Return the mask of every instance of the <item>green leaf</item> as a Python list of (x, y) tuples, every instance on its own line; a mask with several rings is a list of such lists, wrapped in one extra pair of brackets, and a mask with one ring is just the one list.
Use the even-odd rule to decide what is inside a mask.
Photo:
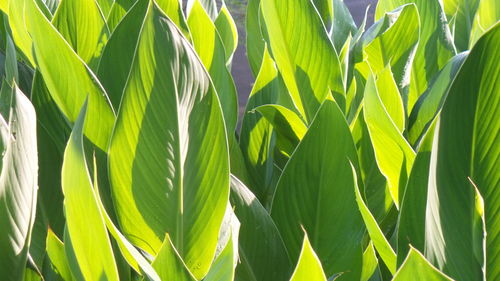
[(402, 99), (395, 81), (390, 67), (385, 67), (379, 74), (376, 81), (377, 89), (384, 89), (381, 91), (379, 91), (379, 96), (388, 115), (401, 134), (405, 129), (405, 113)]
[(205, 70), (192, 48), (176, 27), (155, 4), (151, 2), (143, 25), (115, 127), (109, 151), (110, 182), (118, 220), (123, 231), (133, 244), (153, 255), (159, 252), (165, 233), (169, 233), (176, 248), (190, 270), (197, 279), (205, 276), (213, 259), (216, 247), (219, 228), (223, 218), (229, 194), (229, 161), (227, 141), (222, 113), (215, 91)]
[(394, 276), (393, 281), (420, 280), (437, 281), (441, 280), (445, 281), (452, 280), (434, 267), (426, 260), (422, 254), (413, 248), (411, 248), (410, 251), (403, 264), (398, 271)]
[(111, 9), (108, 16), (107, 17), (106, 21), (109, 28), (112, 33), (113, 31), (133, 5), (139, 1), (135, 0), (117, 0), (112, 4)]
[(270, 104), (260, 106), (255, 109), (266, 118), (269, 123), (272, 124), (273, 128), (277, 135), (276, 146), (289, 157), (292, 154), (295, 148), (307, 131), (307, 127), (299, 116), (293, 111), (281, 105), (276, 105)]
[(261, 202), (265, 204), (270, 201), (274, 192), (274, 187), (276, 175), (274, 167), (274, 154), (275, 140), (274, 131), (271, 123), (261, 114), (253, 109), (259, 106), (269, 104), (278, 104), (281, 96), (288, 96), (285, 86), (280, 78), (276, 67), (266, 47), (265, 49), (261, 67), (250, 94), (243, 117), (240, 135), (240, 145), (250, 179), (248, 186)]
[[(476, 13), (480, 2), (484, 2), (481, 0), (444, 0), (442, 4), (443, 4), (444, 11), (450, 24), (450, 28), (452, 32), (454, 38), (454, 42), (456, 47), (458, 51), (464, 51), (469, 49), (469, 41)], [(453, 24), (450, 23), (453, 21)]]
[[(377, 223), (375, 219), (364, 202), (362, 197), (358, 186), (355, 180), (355, 189), (356, 199), (358, 206), (360, 212), (363, 218), (366, 228), (373, 243), (378, 253), (391, 273), (393, 275), (396, 271), (396, 254), (382, 232)], [(353, 174), (356, 175), (355, 167), (352, 166)]]
[(54, 270), (62, 280), (66, 280), (68, 281), (73, 280), (73, 278), (66, 256), (64, 245), (60, 239), (49, 229), (48, 234), (46, 240), (46, 250), (48, 258), (49, 258)]
[(237, 258), (235, 255), (234, 247), (238, 247), (234, 244), (231, 236), (235, 234), (231, 234), (227, 243), (223, 250), (215, 260), (211, 267), (209, 272), (203, 280), (206, 281), (230, 281), (234, 280), (235, 273), (235, 269)]
[(367, 125), (364, 119), (364, 114), (362, 109), (351, 126), (353, 138), (356, 144), (360, 164), (359, 166), (358, 175), (361, 176), (364, 187), (362, 193), (371, 212), (378, 222), (382, 223), (394, 206), (392, 197), (388, 188), (386, 178), (381, 172), (376, 161), (374, 149), (370, 137)]
[(39, 188), (38, 197), (39, 207), (47, 221), (48, 226), (61, 238), (64, 230), (65, 221), (63, 207), (63, 197), (61, 185), (61, 172), (54, 173), (54, 171), (60, 171), (62, 166), (65, 148), (71, 132), (71, 128), (69, 123), (60, 111), (50, 94), (40, 73), (36, 71), (34, 76), (31, 95), (32, 101), (38, 116), (37, 125), (37, 144), (38, 150), (39, 172), (38, 182)]
[(85, 121), (85, 117), (87, 110), (87, 102), (85, 102), (80, 114), (75, 124), (64, 154), (64, 160), (62, 168), (62, 185), (64, 196), (64, 207), (66, 219), (67, 233), (71, 240), (71, 246), (73, 250), (80, 270), (83, 276), (87, 280), (97, 280), (104, 278), (107, 280), (119, 280), (118, 273), (115, 260), (103, 218), (96, 200), (92, 183), (86, 164), (82, 133)]
[(382, 18), (373, 25), (363, 34), (357, 47), (362, 54), (363, 59), (357, 58), (363, 63), (359, 63), (355, 66), (363, 75), (367, 80), (371, 70), (377, 77), (385, 68), (390, 68), (393, 73), (394, 80), (404, 95), (405, 101), (405, 109), (408, 106), (409, 98), (407, 94), (410, 81), (411, 66), (413, 61), (413, 55), (419, 42), (420, 20), (417, 8), (414, 4), (408, 4), (388, 12), (384, 14)]
[(8, 11), (4, 10), (8, 15), (9, 21), (9, 26), (11, 30), (12, 34), (12, 38), (16, 46), (27, 61), (30, 65), (35, 65), (34, 59), (34, 55), (32, 52), (32, 45), (33, 41), (27, 29), (25, 22), (29, 17), (24, 12), (26, 3), (30, 2), (30, 3), (34, 0), (5, 0), (8, 1)]
[[(108, 214), (102, 201), (100, 197), (100, 193), (98, 185), (96, 180), (95, 180), (94, 184), (95, 192), (95, 197), (97, 201), (101, 214), (103, 217), (107, 228), (110, 233), (115, 240), (122, 255), (125, 260), (136, 272), (140, 274), (144, 273), (150, 280), (155, 281), (160, 281), (161, 279), (151, 265), (146, 259), (127, 239), (120, 231), (116, 226)], [(94, 156), (94, 172), (97, 173), (96, 159)], [(97, 179), (97, 175), (95, 173), (94, 178)]]
[(286, 280), (290, 275), (292, 271), (292, 266), (282, 239), (274, 223), (269, 214), (259, 201), (246, 186), (233, 176), (231, 178), (231, 192), (230, 201), (234, 207), (234, 211), (241, 223), (240, 228), (238, 243), (240, 262), (236, 268), (236, 272), (237, 280), (244, 281), (253, 281), (260, 280), (265, 281)]
[(445, 16), (441, 6), (440, 1), (416, 0), (380, 0), (377, 4), (375, 18), (380, 19), (385, 12), (391, 11), (404, 4), (414, 3), (418, 10), (421, 25), (420, 29), (418, 46), (414, 56), (411, 72), (410, 83), (407, 101), (407, 112), (411, 112), (414, 104), (420, 95), (427, 89), (432, 78), (438, 71), (442, 69), (451, 57), (455, 54), (455, 50)]
[(465, 61), (452, 86), (440, 115), (440, 121), (436, 144), (433, 148), (436, 158), (431, 167), (433, 177), (430, 181), (439, 200), (435, 213), (436, 231), (442, 232), (441, 236), (427, 242), (426, 253), (435, 259), (440, 268), (451, 277), (466, 280), (476, 280), (482, 278), (481, 262), (473, 250), (478, 247), (473, 239), (474, 189), (468, 178), (472, 179), (484, 199), (486, 228), (486, 279), (493, 280), (500, 278), (500, 236), (498, 188), (500, 181), (498, 170), (500, 157), (500, 148), (497, 144), (500, 128), (500, 123), (497, 117), (500, 111), (499, 79), (500, 65), (496, 62), (499, 56), (500, 32), (500, 24), (496, 23), (476, 44)]
[(334, 11), (333, 2), (329, 0), (312, 0), (311, 2), (315, 5), (316, 9), (321, 17), (322, 20), (326, 30), (329, 31), (331, 28), (332, 24), (332, 20)]
[(448, 94), (450, 88), (458, 72), (469, 53), (460, 53), (452, 58), (441, 71), (437, 75), (429, 87), (424, 94), (422, 94), (416, 103), (409, 117), (408, 124), (408, 139), (411, 144), (416, 145), (440, 111)]
[(325, 281), (327, 280), (320, 261), (313, 249), (306, 234), (305, 234), (303, 243), (297, 265), (290, 280), (291, 281)]
[(469, 48), (472, 48), (476, 42), (488, 29), (496, 24), (500, 18), (500, 5), (498, 1), (492, 0), (481, 0), (476, 14), (474, 19), (473, 26), (471, 32), (471, 36), (469, 44)]
[(233, 55), (237, 48), (238, 44), (238, 35), (236, 23), (235, 23), (233, 18), (230, 13), (225, 4), (221, 8), (221, 9), (214, 23), (216, 27), (224, 46), (226, 58), (226, 64), (230, 64), (232, 60)]
[(235, 84), (229, 71), (226, 67), (226, 63), (224, 46), (215, 26), (203, 8), (199, 0), (195, 0), (188, 18), (188, 23), (191, 33), (194, 47), (204, 65), (208, 71), (211, 77), (222, 107), (226, 124), (228, 135), (233, 133), (236, 127), (238, 116), (238, 100)]
[(63, 113), (70, 122), (75, 122), (80, 109), (87, 97), (89, 115), (84, 132), (87, 137), (97, 146), (104, 151), (107, 150), (109, 138), (113, 127), (115, 116), (104, 91), (92, 72), (71, 48), (64, 39), (45, 18), (34, 2), (26, 0), (26, 25), (34, 43), (34, 52), (38, 69), (42, 75), (53, 99)]
[(179, 254), (175, 248), (172, 241), (170, 240), (170, 236), (167, 234), (163, 243), (159, 251), (152, 264), (153, 268), (157, 271), (162, 281), (163, 280), (193, 281), (197, 280), (192, 276), (190, 272), (187, 268)]
[(12, 85), (12, 82), (15, 81), (15, 83), (19, 83), (19, 76), (17, 62), (16, 51), (14, 43), (12, 39), (8, 33), (7, 32), (5, 37), (6, 41), (6, 48), (5, 53), (6, 51), (5, 60), (5, 78), (6, 82), (10, 85)]
[(246, 12), (246, 40), (247, 54), (248, 62), (254, 76), (256, 78), (260, 70), (260, 68), (263, 63), (264, 51), (267, 47), (266, 46), (266, 40), (263, 38), (267, 38), (267, 32), (265, 27), (265, 23), (262, 17), (260, 6), (261, 0), (248, 0)]
[(381, 172), (386, 177), (391, 195), (396, 206), (399, 206), (400, 197), (406, 184), (407, 178), (413, 164), (415, 153), (389, 116), (386, 109), (379, 96), (377, 87), (374, 81), (373, 76), (369, 76), (365, 89), (364, 108), (364, 118), (367, 125), (375, 154), (376, 161)]
[(156, 0), (156, 3), (169, 18), (182, 32), (185, 37), (189, 39), (190, 38), (190, 34), (187, 22), (182, 9), (181, 0)]
[(149, 0), (138, 0), (136, 3), (117, 25), (104, 49), (98, 68), (97, 75), (108, 95), (113, 108), (118, 109), (122, 98), (124, 88), (129, 74), (142, 26), (147, 11)]
[[(327, 99), (322, 106), (306, 134), (294, 152), (287, 164), (279, 180), (274, 199), (271, 214), (282, 236), (293, 263), (298, 259), (303, 232), (301, 226), (307, 231), (328, 276), (338, 273), (343, 272), (339, 280), (359, 280), (361, 274), (362, 252), (360, 245), (365, 229), (356, 201), (354, 191), (354, 178), (349, 161), (353, 161), (357, 166), (357, 155), (350, 131), (341, 111), (333, 100)], [(335, 146), (331, 143), (335, 139)]]
[(370, 280), (370, 279), (376, 271), (378, 267), (378, 261), (372, 240), (370, 242), (365, 250), (363, 254), (363, 265), (362, 270), (361, 281), (365, 281)]
[(191, 17), (191, 13), (192, 9), (196, 2), (199, 2), (202, 6), (202, 7), (206, 12), (209, 16), (212, 21), (215, 21), (216, 18), (218, 13), (217, 10), (217, 5), (216, 0), (187, 0), (186, 9), (189, 18), (190, 15)]
[[(61, 0), (57, 10), (52, 20), (54, 26), (83, 61), (92, 69), (96, 69), (103, 49), (109, 36), (109, 31), (106, 24), (98, 4), (95, 0)], [(35, 45), (40, 43), (35, 41)]]
[[(112, 6), (115, 1), (116, 0), (96, 0), (99, 7), (104, 17), (107, 17), (109, 14)], [(62, 1), (64, 0), (60, 0)]]
[(12, 88), (4, 83), (0, 93), (0, 104), (1, 108), (0, 123), (0, 148), (2, 157), (0, 179), (0, 223), (2, 230), (0, 237), (0, 251), (2, 255), (0, 263), (0, 275), (5, 281), (16, 280), (23, 280), (23, 278), (35, 215), (37, 196), (37, 172), (38, 166), (36, 140), (36, 118), (34, 109), (30, 102), (16, 86)]
[(430, 203), (434, 201), (428, 201), (428, 185), (431, 178), (429, 169), (432, 159), (431, 153), (434, 139), (435, 120), (427, 131), (420, 146), (412, 169), (405, 190), (401, 204), (398, 232), (398, 245), (397, 249), (398, 265), (402, 264), (410, 249), (410, 245), (420, 251), (425, 252), (426, 229), (426, 225), (432, 221), (433, 217), (427, 213), (427, 209), (433, 208)]
[(357, 33), (357, 28), (355, 23), (349, 10), (343, 0), (333, 0), (333, 21), (330, 38), (331, 38), (335, 46), (336, 50), (341, 50), (342, 46), (349, 36), (353, 36)]
[(312, 120), (320, 106), (331, 91), (339, 104), (341, 109), (345, 110), (345, 91), (343, 85), (339, 59), (332, 43), (329, 38), (319, 14), (310, 0), (271, 0), (261, 2), (263, 16), (267, 28), (272, 54), (283, 77), (285, 83), (292, 97), (295, 106), (308, 125)]

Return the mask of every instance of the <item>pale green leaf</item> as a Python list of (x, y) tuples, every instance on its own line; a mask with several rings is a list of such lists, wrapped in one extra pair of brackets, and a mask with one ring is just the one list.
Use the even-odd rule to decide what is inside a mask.
[(395, 81), (390, 67), (387, 67), (380, 71), (376, 81), (377, 89), (383, 89), (377, 93), (379, 93), (380, 100), (381, 100), (386, 110), (388, 115), (401, 134), (405, 129), (405, 113), (402, 99), (399, 91)]
[(375, 154), (376, 160), (382, 174), (386, 177), (391, 195), (396, 206), (399, 206), (400, 197), (403, 191), (415, 157), (415, 153), (389, 116), (379, 96), (377, 87), (374, 80), (373, 76), (370, 75), (366, 84), (365, 90), (364, 107), (364, 118), (367, 125)]
[(48, 234), (46, 240), (46, 252), (50, 262), (53, 266), (53, 269), (59, 276), (63, 280), (71, 281), (73, 278), (66, 256), (65, 252), (64, 245), (60, 239), (49, 229)]
[(497, 23), (500, 19), (500, 3), (495, 0), (481, 0), (477, 11), (474, 20), (471, 32), (471, 36), (469, 44), (470, 49), (482, 35), (491, 27)]
[(305, 234), (303, 243), (302, 247), (296, 268), (291, 277), (290, 281), (325, 281), (327, 280), (320, 261), (309, 241), (307, 234)]
[(224, 46), (226, 57), (226, 64), (230, 64), (234, 53), (238, 45), (238, 33), (236, 24), (227, 7), (223, 5), (214, 23), (216, 27)]
[(180, 29), (185, 37), (189, 39), (190, 38), (190, 34), (188, 25), (182, 9), (181, 0), (156, 0), (157, 4), (175, 25)]
[(378, 267), (378, 261), (375, 250), (373, 244), (372, 240), (368, 245), (363, 254), (363, 265), (362, 270), (361, 281), (366, 281), (370, 279), (375, 273)]
[(432, 281), (450, 281), (452, 280), (430, 264), (424, 257), (422, 254), (413, 248), (411, 248), (410, 251), (403, 264), (398, 271), (394, 276), (393, 281), (421, 280)]
[(105, 92), (91, 71), (72, 49), (64, 39), (46, 19), (34, 2), (26, 0), (26, 24), (34, 43), (34, 52), (38, 69), (42, 75), (49, 91), (56, 104), (70, 122), (75, 122), (82, 105), (88, 96), (88, 116), (84, 133), (96, 146), (106, 152), (109, 139), (115, 119), (114, 113)]
[[(53, 25), (78, 55), (91, 69), (96, 70), (103, 49), (109, 37), (109, 31), (103, 16), (96, 0), (61, 0), (57, 10), (52, 20)], [(35, 45), (41, 44), (35, 41)]]
[(2, 257), (0, 263), (0, 275), (5, 281), (16, 280), (23, 280), (23, 278), (35, 215), (37, 196), (37, 175), (38, 165), (36, 141), (36, 117), (34, 109), (27, 97), (14, 85), (13, 89), (4, 82), (0, 94), (0, 104), (1, 108), (0, 123), (0, 147), (2, 158), (0, 166), (1, 170), (0, 177), (0, 223), (2, 230), (0, 237), (0, 250)]
[(32, 45), (33, 41), (27, 29), (25, 22), (29, 17), (24, 12), (26, 3), (30, 3), (34, 0), (3, 0), (8, 2), (8, 11), (5, 11), (9, 18), (9, 24), (12, 34), (12, 38), (17, 48), (27, 61), (30, 65), (35, 65), (34, 56), (32, 52)]
[(107, 280), (119, 280), (116, 264), (111, 245), (104, 221), (94, 194), (92, 182), (87, 167), (83, 143), (83, 130), (87, 108), (87, 101), (83, 106), (80, 114), (74, 126), (64, 154), (61, 179), (64, 197), (64, 207), (66, 219), (67, 233), (71, 240), (71, 248), (73, 249), (76, 260), (83, 277), (87, 280), (99, 280), (103, 278)]
[(188, 18), (188, 23), (191, 33), (194, 47), (205, 67), (208, 71), (211, 77), (220, 101), (224, 115), (228, 135), (233, 133), (236, 127), (238, 116), (238, 98), (235, 84), (229, 71), (226, 67), (226, 62), (224, 46), (215, 25), (203, 8), (199, 0), (195, 0)]
[(206, 281), (230, 281), (234, 280), (235, 273), (235, 269), (237, 257), (235, 255), (234, 247), (238, 247), (233, 242), (232, 233), (226, 245), (222, 251), (215, 260), (210, 269), (207, 275), (203, 280)]
[(114, 2), (111, 7), (109, 14), (106, 19), (109, 30), (112, 32), (125, 15), (131, 8), (134, 4), (138, 2), (139, 1), (133, 0), (117, 0), (119, 1), (114, 1)]
[(195, 279), (187, 268), (179, 254), (175, 248), (171, 240), (169, 235), (167, 234), (163, 243), (159, 251), (152, 264), (153, 268), (158, 272), (158, 274), (162, 280), (191, 281), (195, 281)]
[(209, 16), (212, 21), (216, 21), (215, 20), (218, 14), (218, 12), (216, 0), (187, 0), (186, 9), (189, 18), (191, 15), (192, 8), (195, 4), (195, 2), (200, 2), (203, 8)]
[(264, 51), (266, 47), (266, 40), (263, 38), (267, 38), (267, 32), (265, 27), (265, 23), (262, 17), (260, 6), (261, 0), (248, 0), (246, 12), (246, 47), (248, 62), (254, 76), (256, 78), (260, 70), (260, 68), (263, 63)]

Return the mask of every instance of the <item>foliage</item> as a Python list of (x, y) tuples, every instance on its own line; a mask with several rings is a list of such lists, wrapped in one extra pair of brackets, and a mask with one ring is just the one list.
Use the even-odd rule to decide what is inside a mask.
[(374, 25), (356, 25), (343, 0), (248, 0), (246, 23), (248, 60), (256, 80), (243, 113), (239, 115), (238, 94), (231, 71), (232, 61), (239, 42), (236, 23), (223, 0), (29, 0), (0, 0), (2, 23), (0, 30), (1, 85), (0, 96), (0, 275), (2, 280), (155, 280), (255, 281), (266, 280), (500, 280), (500, 3), (492, 0), (378, 0)]

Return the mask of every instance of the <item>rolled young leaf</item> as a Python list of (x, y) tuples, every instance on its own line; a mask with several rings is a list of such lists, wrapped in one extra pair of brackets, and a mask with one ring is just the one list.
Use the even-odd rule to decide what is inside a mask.
[(160, 249), (165, 233), (169, 233), (173, 244), (194, 276), (199, 279), (206, 275), (214, 257), (219, 231), (229, 196), (229, 161), (227, 140), (221, 108), (208, 74), (185, 38), (154, 2), (150, 2), (143, 24), (130, 73), (125, 90), (109, 151), (109, 163), (111, 188), (118, 220), (122, 230), (132, 243), (152, 255), (156, 255)]

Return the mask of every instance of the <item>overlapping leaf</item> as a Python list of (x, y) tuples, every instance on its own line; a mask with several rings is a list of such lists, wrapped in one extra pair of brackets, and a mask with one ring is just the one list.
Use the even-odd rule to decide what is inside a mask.
[(356, 203), (354, 191), (354, 178), (349, 161), (353, 161), (357, 167), (357, 156), (353, 140), (346, 122), (339, 108), (333, 100), (327, 99), (322, 106), (306, 134), (296, 149), (288, 162), (278, 183), (273, 203), (271, 215), (280, 231), (293, 263), (298, 260), (303, 232), (302, 227), (308, 232), (311, 242), (323, 264), (326, 273), (329, 277), (335, 273), (345, 272), (339, 278), (343, 280), (350, 280), (359, 279), (361, 275), (362, 251), (360, 244), (365, 230), (363, 222)]
[(0, 179), (0, 223), (2, 230), (0, 237), (0, 251), (2, 255), (0, 262), (0, 276), (6, 280), (23, 280), (32, 229), (35, 218), (37, 195), (37, 172), (38, 166), (36, 140), (36, 118), (34, 109), (30, 102), (16, 86), (12, 88), (4, 83), (0, 95), (0, 148), (2, 152), (2, 157)]
[(120, 224), (126, 236), (136, 245), (153, 255), (159, 252), (165, 232), (169, 233), (172, 242), (194, 277), (201, 278), (207, 273), (214, 256), (219, 228), (224, 214), (229, 192), (229, 170), (227, 142), (223, 118), (217, 96), (207, 73), (187, 41), (175, 26), (154, 3), (149, 3), (148, 9), (139, 38), (130, 74), (125, 89), (109, 152), (110, 177), (115, 206)]

